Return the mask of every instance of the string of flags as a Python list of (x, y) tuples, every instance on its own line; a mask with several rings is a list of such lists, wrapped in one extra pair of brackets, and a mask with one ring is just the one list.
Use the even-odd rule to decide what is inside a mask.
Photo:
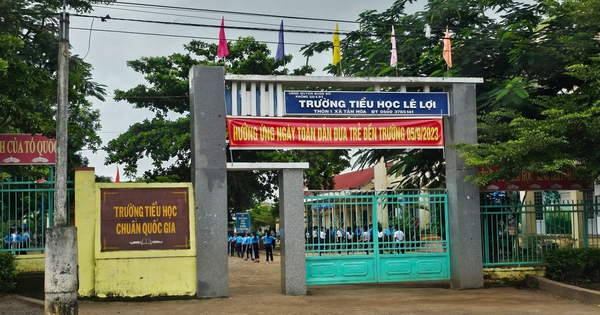
[[(219, 42), (217, 52), (217, 58), (224, 58), (229, 55), (229, 53), (225, 31), (225, 24), (224, 17), (222, 17), (219, 35)], [(333, 54), (332, 63), (334, 66), (341, 62), (341, 52), (338, 23), (336, 23), (333, 38)], [(452, 60), (450, 36), (448, 25), (446, 27), (445, 35), (443, 39), (443, 57), (449, 69), (452, 67)], [(282, 19), (279, 30), (277, 50), (275, 56), (275, 63), (281, 61), (285, 61), (284, 32), (284, 24)], [(391, 45), (390, 66), (396, 67), (397, 63), (397, 52), (394, 25), (391, 26)], [(426, 37), (429, 38), (431, 34), (431, 28), (427, 23), (424, 30)]]

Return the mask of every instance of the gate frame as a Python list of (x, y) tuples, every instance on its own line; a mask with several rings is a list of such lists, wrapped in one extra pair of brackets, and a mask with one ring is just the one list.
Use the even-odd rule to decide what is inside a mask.
[[(444, 126), (450, 238), (451, 287), (455, 289), (483, 288), (483, 277), (479, 199), (479, 187), (465, 180), (466, 176), (476, 174), (477, 169), (465, 169), (463, 160), (459, 158), (459, 152), (451, 148), (453, 144), (462, 143), (475, 144), (477, 140), (475, 83), (484, 83), (482, 78), (383, 77), (377, 78), (286, 76), (256, 76), (231, 76), (229, 80), (248, 81), (276, 82), (278, 89), (283, 86), (321, 86), (372, 87), (378, 92), (382, 86), (400, 87), (405, 90), (407, 85), (424, 87), (427, 93), (430, 85), (443, 87), (450, 97), (450, 115), (444, 117)], [(228, 295), (228, 274), (227, 257), (222, 250), (226, 245), (227, 224), (226, 211), (227, 206), (226, 161), (226, 112), (225, 85), (226, 79), (224, 67), (194, 66), (190, 69), (190, 99), (192, 170), (192, 179), (196, 201), (196, 224), (197, 248), (197, 266), (204, 266), (197, 269), (197, 297), (222, 297)], [(305, 271), (281, 267), (285, 269), (282, 275), (290, 282), (282, 281), (282, 293), (290, 295), (302, 294), (307, 291), (300, 288), (305, 280)], [(283, 199), (301, 199), (303, 189), (284, 189)], [(303, 239), (303, 233), (295, 234), (289, 229), (285, 236), (291, 239)], [(291, 226), (284, 215), (282, 226)], [(291, 174), (302, 172), (296, 170), (287, 172)], [(282, 254), (287, 251), (282, 245)], [(294, 183), (297, 176), (291, 176)], [(251, 87), (256, 90), (255, 82)]]

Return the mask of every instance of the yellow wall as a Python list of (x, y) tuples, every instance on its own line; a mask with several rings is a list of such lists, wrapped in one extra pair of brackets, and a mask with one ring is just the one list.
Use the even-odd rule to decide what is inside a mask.
[[(196, 296), (196, 258), (194, 201), (191, 183), (164, 183), (158, 184), (136, 183), (128, 183), (94, 184), (94, 168), (86, 168), (76, 170), (75, 183), (76, 192), (75, 197), (76, 215), (75, 220), (78, 233), (79, 286), (78, 295), (85, 297), (142, 297), (165, 296)], [(178, 187), (188, 188), (190, 201), (189, 217), (190, 249), (172, 250), (122, 251), (100, 252), (100, 188), (174, 188)]]
[(538, 266), (540, 267), (521, 267), (499, 268), (484, 268), (483, 272), (484, 274), (484, 283), (491, 285), (491, 284), (504, 285), (511, 284), (525, 281), (525, 275), (529, 274), (533, 274), (541, 276), (545, 276), (545, 267)]
[(196, 274), (195, 270), (196, 262), (195, 257), (173, 257), (169, 258), (159, 257), (130, 258), (124, 253), (121, 258), (97, 260), (95, 271), (97, 275), (95, 284), (96, 296), (102, 298), (108, 297), (185, 296), (196, 296)]
[(18, 273), (35, 273), (44, 272), (45, 268), (45, 254), (29, 254), (27, 255), (16, 255), (17, 269), (16, 267)]

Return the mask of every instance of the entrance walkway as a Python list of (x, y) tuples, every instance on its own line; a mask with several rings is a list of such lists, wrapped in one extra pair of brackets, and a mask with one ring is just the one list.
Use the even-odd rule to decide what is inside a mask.
[[(274, 264), (266, 264), (265, 257), (261, 255), (260, 264), (233, 257), (228, 257), (229, 269), (229, 298), (200, 300), (133, 301), (119, 302), (93, 301), (79, 301), (79, 313), (89, 315), (126, 314), (133, 315), (155, 315), (174, 314), (178, 315), (199, 314), (312, 314), (442, 314), (446, 315), (469, 314), (571, 314), (598, 314), (598, 306), (566, 300), (540, 291), (507, 287), (456, 291), (444, 286), (419, 283), (417, 287), (406, 284), (360, 285), (345, 285), (309, 287), (307, 296), (285, 296), (280, 293), (280, 260), (276, 249)], [(24, 314), (7, 312), (0, 304), (0, 314)]]
[(194, 314), (362, 314), (369, 313), (386, 314), (532, 314), (598, 314), (598, 306), (570, 301), (535, 290), (510, 288), (510, 287), (455, 291), (445, 286), (420, 284), (416, 287), (405, 284), (399, 285), (346, 285), (309, 287), (307, 296), (286, 296), (281, 294), (279, 251), (275, 250), (275, 264), (266, 264), (265, 257), (261, 256), (260, 263), (255, 263), (234, 257), (229, 257), (229, 298), (222, 299), (137, 302), (101, 302), (81, 301), (79, 305), (81, 315), (101, 315), (123, 313), (134, 315), (175, 314), (179, 315)]

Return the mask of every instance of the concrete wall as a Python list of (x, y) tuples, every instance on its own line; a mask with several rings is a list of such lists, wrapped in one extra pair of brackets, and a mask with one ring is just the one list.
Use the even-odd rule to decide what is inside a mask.
[[(79, 295), (86, 297), (101, 297), (194, 296), (196, 292), (196, 262), (194, 203), (191, 183), (161, 184), (131, 183), (94, 184), (94, 169), (77, 169), (75, 179), (76, 195), (76, 223), (78, 234), (79, 280)], [(190, 249), (172, 250), (117, 251), (101, 252), (100, 247), (100, 216), (101, 188), (173, 188), (184, 187), (188, 189), (190, 200), (189, 217)]]

